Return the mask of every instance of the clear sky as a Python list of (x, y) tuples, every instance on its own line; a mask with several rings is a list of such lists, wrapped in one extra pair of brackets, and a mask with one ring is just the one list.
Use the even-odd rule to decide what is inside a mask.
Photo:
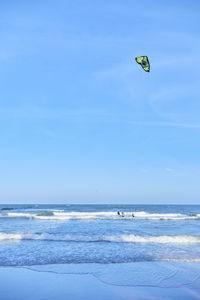
[[(145, 0), (141, 1), (129, 0), (58, 0), (28, 1), (0, 0), (0, 203), (165, 203), (180, 203), (185, 204), (200, 203), (200, 27), (200, 0), (167, 1)], [(151, 65), (151, 73), (146, 73), (135, 61), (135, 56), (148, 55)]]

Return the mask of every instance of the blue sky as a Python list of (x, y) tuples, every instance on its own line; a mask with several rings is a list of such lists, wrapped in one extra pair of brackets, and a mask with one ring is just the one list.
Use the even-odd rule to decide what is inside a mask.
[[(173, 203), (200, 203), (200, 75), (200, 38), (199, 34), (200, 22), (200, 2), (193, 0), (171, 1), (95, 0), (21, 1), (0, 1), (0, 166), (0, 203)], [(151, 73), (144, 72), (134, 59), (137, 55), (148, 55), (151, 63)]]

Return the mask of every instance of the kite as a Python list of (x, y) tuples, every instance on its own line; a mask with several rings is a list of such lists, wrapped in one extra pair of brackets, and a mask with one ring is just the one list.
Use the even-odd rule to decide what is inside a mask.
[(135, 58), (136, 62), (141, 65), (143, 69), (147, 72), (150, 72), (150, 64), (147, 56), (139, 56)]

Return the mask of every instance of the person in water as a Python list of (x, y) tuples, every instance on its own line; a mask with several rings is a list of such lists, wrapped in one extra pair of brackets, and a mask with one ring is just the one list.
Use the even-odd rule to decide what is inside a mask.
[(123, 211), (122, 213), (121, 211), (121, 214), (118, 210), (117, 214), (122, 217), (124, 217), (125, 216)]
[(132, 213), (132, 217), (135, 217), (134, 213)]

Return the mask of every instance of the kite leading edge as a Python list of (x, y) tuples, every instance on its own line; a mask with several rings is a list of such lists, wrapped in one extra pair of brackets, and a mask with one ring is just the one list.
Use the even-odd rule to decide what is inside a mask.
[(150, 72), (150, 64), (147, 56), (139, 56), (135, 58), (136, 62), (141, 65), (144, 70), (144, 71), (149, 72)]

